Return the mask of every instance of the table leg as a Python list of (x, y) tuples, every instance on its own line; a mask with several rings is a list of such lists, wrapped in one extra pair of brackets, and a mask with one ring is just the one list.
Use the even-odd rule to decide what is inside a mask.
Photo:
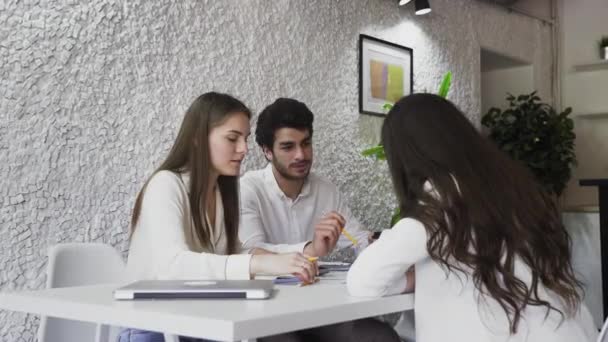
[(601, 256), (602, 286), (603, 316), (605, 320), (608, 315), (608, 186), (598, 186), (599, 198), (599, 210), (600, 226), (599, 224), (600, 232)]
[(176, 335), (165, 333), (164, 334), (164, 338), (165, 342), (179, 342), (179, 337)]
[(108, 342), (109, 340), (109, 331), (110, 327), (108, 325), (98, 324), (97, 323), (96, 332), (95, 342)]

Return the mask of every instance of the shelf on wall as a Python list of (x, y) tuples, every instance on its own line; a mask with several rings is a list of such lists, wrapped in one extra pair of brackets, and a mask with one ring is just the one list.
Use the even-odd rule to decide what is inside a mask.
[(572, 117), (584, 119), (601, 119), (608, 118), (608, 112), (598, 112), (596, 113), (590, 113), (576, 114), (572, 116)]
[(567, 213), (599, 213), (599, 206), (591, 205), (572, 205), (568, 206), (565, 206), (562, 208), (562, 212)]
[(602, 70), (608, 70), (608, 60), (604, 60), (596, 62), (576, 65), (573, 68), (575, 72), (584, 72)]

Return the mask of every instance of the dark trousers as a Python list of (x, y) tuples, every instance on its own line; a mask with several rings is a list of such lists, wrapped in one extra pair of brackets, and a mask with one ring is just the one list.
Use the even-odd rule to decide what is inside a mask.
[(346, 342), (350, 341), (365, 342), (399, 342), (400, 340), (398, 335), (392, 327), (385, 323), (371, 318), (357, 320), (293, 332), (261, 338), (258, 339), (259, 342)]
[[(164, 337), (162, 333), (129, 328), (129, 329), (123, 329), (118, 337), (118, 342), (165, 342)], [(208, 340), (198, 339), (186, 337), (179, 337), (179, 342), (213, 342)]]
[[(346, 342), (350, 341), (365, 342), (400, 342), (399, 337), (393, 328), (387, 324), (371, 318), (358, 320), (330, 325), (277, 335), (257, 339), (260, 342)], [(133, 329), (125, 329), (119, 334), (118, 342), (164, 342), (164, 338), (162, 333)], [(211, 342), (213, 341), (184, 337), (179, 337), (180, 342)]]

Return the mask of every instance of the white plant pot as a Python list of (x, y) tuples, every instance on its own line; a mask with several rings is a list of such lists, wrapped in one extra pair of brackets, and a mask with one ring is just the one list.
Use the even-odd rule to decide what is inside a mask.
[(601, 53), (602, 59), (607, 60), (608, 60), (608, 46), (606, 46), (601, 48)]

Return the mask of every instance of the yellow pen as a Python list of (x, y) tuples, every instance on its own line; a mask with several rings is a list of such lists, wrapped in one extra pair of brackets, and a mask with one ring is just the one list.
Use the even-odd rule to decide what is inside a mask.
[(346, 237), (352, 242), (354, 246), (358, 246), (358, 244), (357, 240), (346, 231), (345, 228), (342, 228), (341, 231), (342, 234)]
[(318, 257), (307, 257), (308, 261), (313, 262), (317, 261), (318, 259)]

